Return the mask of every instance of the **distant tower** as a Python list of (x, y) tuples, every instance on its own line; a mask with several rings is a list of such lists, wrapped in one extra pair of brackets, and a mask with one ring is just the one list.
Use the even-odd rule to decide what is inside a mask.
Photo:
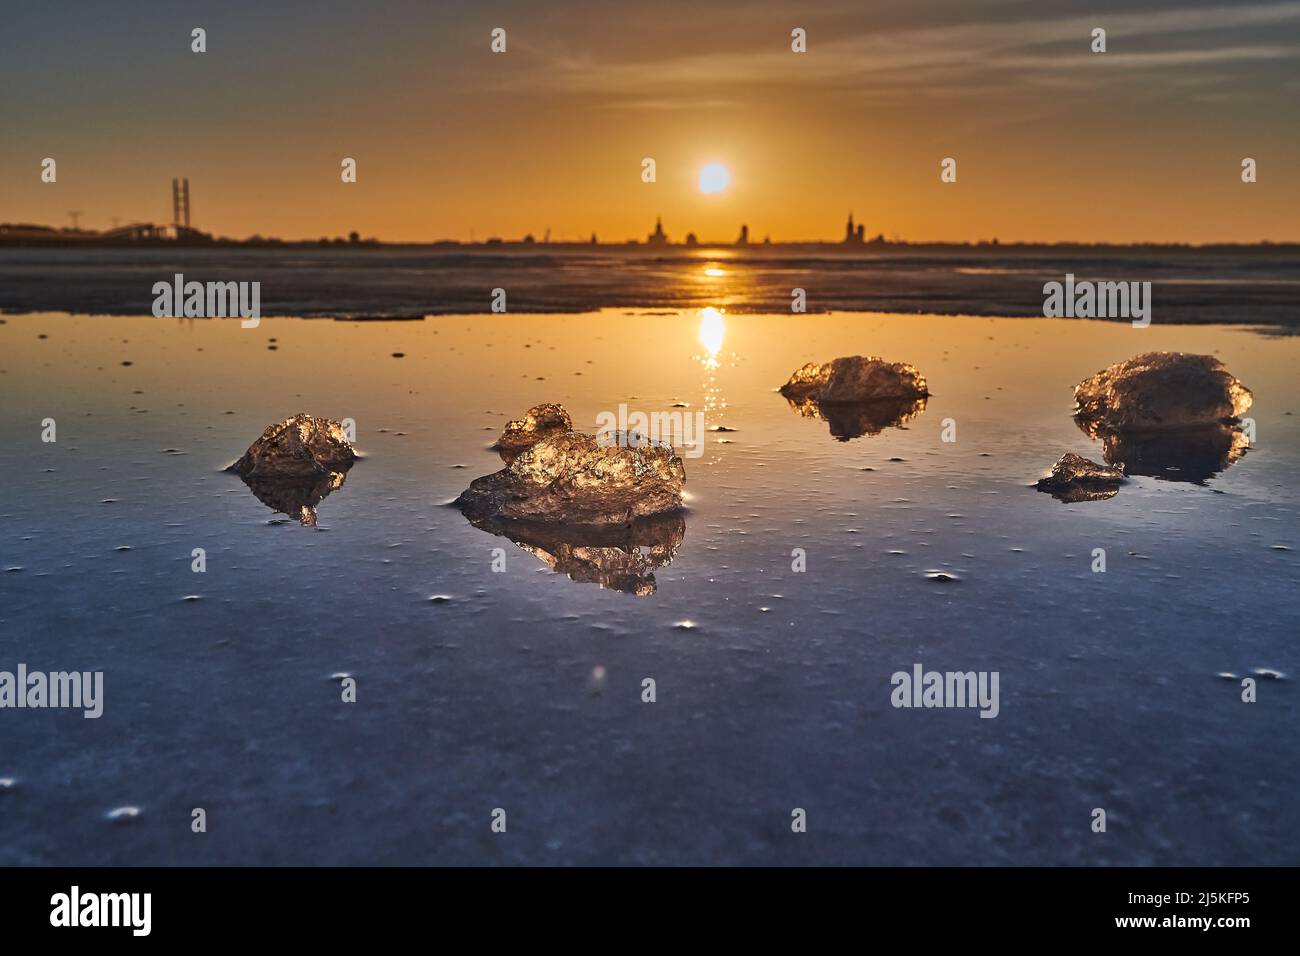
[(748, 227), (747, 225), (742, 224), (740, 234), (737, 240), (737, 245), (747, 245), (749, 240)]
[(188, 178), (183, 179), (183, 186), (180, 180), (173, 178), (173, 225), (179, 230), (183, 226), (187, 231), (190, 227), (190, 202)]
[(850, 211), (845, 229), (844, 243), (849, 244), (858, 244), (864, 242), (864, 226), (860, 224), (855, 227), (852, 213)]
[(651, 245), (664, 245), (668, 244), (668, 238), (662, 227), (661, 217), (657, 217), (656, 222), (656, 226), (654, 232), (648, 236), (647, 243)]

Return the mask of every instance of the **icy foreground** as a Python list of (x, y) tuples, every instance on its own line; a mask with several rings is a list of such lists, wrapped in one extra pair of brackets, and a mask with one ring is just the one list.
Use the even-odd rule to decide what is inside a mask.
[(823, 404), (863, 403), (884, 400), (911, 400), (923, 398), (929, 394), (925, 377), (910, 364), (889, 362), (874, 356), (850, 356), (837, 358), (827, 363), (808, 363), (794, 372), (780, 391), (782, 395), (797, 402), (811, 401)]
[[(473, 481), (454, 503), (472, 520), (488, 519), (583, 524), (617, 524), (680, 509), (685, 477), (683, 461), (669, 447), (633, 433), (614, 432), (596, 436), (569, 431), (541, 430), (545, 435), (510, 458), (505, 469)], [(556, 410), (568, 419), (561, 406), (537, 406)], [(524, 429), (513, 429), (520, 438)]]
[(1079, 383), (1075, 390), (1076, 416), (1094, 435), (1106, 431), (1133, 431), (1174, 429), (1207, 426), (1234, 421), (1251, 407), (1253, 396), (1250, 390), (1227, 371), (1214, 356), (1167, 352), (1148, 352), (1110, 366)]
[(304, 526), (313, 527), (317, 524), (316, 506), (328, 495), (342, 487), (347, 473), (357, 457), (340, 423), (300, 413), (270, 426), (228, 470), (238, 473), (255, 496), (274, 511), (292, 516)]
[(336, 471), (346, 471), (354, 463), (356, 455), (339, 422), (299, 413), (280, 422), (268, 426), (262, 434), (230, 469), (247, 478), (314, 478)]
[(1052, 468), (1050, 475), (1040, 479), (1035, 486), (1037, 490), (1047, 492), (1064, 503), (1104, 500), (1115, 496), (1126, 479), (1123, 469), (1100, 464), (1073, 453), (1066, 453)]

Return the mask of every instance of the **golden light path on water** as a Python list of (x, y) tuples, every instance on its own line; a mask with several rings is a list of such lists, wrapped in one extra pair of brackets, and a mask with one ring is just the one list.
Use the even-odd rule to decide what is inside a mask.
[(718, 366), (717, 356), (722, 347), (725, 336), (725, 321), (722, 311), (714, 307), (707, 307), (701, 310), (701, 318), (698, 335), (701, 344), (708, 354), (706, 360), (713, 368)]
[[(720, 367), (719, 356), (724, 343), (726, 332), (725, 310), (711, 306), (700, 310), (700, 321), (698, 331), (698, 339), (704, 350), (704, 354), (697, 357), (706, 372), (702, 385), (704, 396), (703, 407), (704, 419), (715, 427), (720, 425), (719, 412), (727, 406), (717, 380), (717, 372)], [(696, 439), (703, 440), (702, 434)]]

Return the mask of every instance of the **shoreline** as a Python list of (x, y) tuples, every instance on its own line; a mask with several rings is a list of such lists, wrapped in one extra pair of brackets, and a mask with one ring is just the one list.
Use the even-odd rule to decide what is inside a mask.
[[(499, 319), (521, 316), (587, 318), (605, 316), (612, 318), (654, 318), (673, 319), (691, 317), (700, 307), (621, 307), (534, 310), (523, 308), (502, 314), (483, 311), (452, 311), (405, 315), (268, 314), (259, 317), (259, 322), (288, 321), (374, 325), (382, 323), (413, 324), (431, 320), (460, 318)], [(1096, 323), (1104, 325), (1128, 325), (1132, 320), (1120, 317), (1073, 317), (995, 313), (919, 311), (915, 312), (875, 309), (832, 309), (795, 315), (767, 309), (728, 308), (723, 313), (729, 316), (800, 319), (815, 318), (859, 317), (863, 319), (942, 319), (997, 320)], [(241, 322), (240, 316), (153, 316), (148, 311), (122, 312), (75, 311), (61, 309), (11, 310), (0, 308), (0, 325), (8, 319), (51, 318), (59, 319), (150, 319), (188, 323), (199, 322)], [(1187, 322), (1165, 322), (1162, 326), (1257, 332), (1261, 334), (1290, 334), (1286, 324), (1255, 321), (1228, 322), (1220, 321), (1191, 321)]]
[(1297, 328), (1300, 318), (1300, 254), (1223, 252), (1184, 249), (1174, 253), (1081, 251), (861, 255), (844, 253), (836, 247), (804, 253), (729, 249), (578, 251), (539, 246), (527, 252), (459, 248), (453, 251), (394, 249), (248, 251), (242, 248), (0, 249), (0, 313), (17, 314), (52, 311), (94, 315), (131, 315), (151, 312), (155, 285), (180, 273), (198, 282), (247, 283), (260, 289), (260, 314), (352, 320), (411, 320), (427, 316), (519, 313), (571, 315), (607, 309), (638, 311), (716, 308), (732, 314), (822, 315), (841, 312), (1022, 317), (1043, 317), (1047, 285), (1074, 276), (1080, 281), (1151, 283), (1151, 320), (1157, 324), (1234, 324)]
[(504, 251), (541, 253), (547, 251), (609, 253), (721, 252), (804, 251), (860, 256), (918, 253), (1022, 254), (1035, 252), (1056, 253), (1065, 251), (1146, 252), (1249, 252), (1261, 254), (1300, 254), (1300, 241), (1274, 240), (1199, 243), (1153, 242), (1122, 243), (1067, 241), (1056, 242), (983, 240), (962, 242), (889, 240), (848, 243), (838, 240), (805, 240), (741, 243), (720, 241), (650, 243), (638, 240), (606, 242), (572, 241), (543, 242), (519, 240), (481, 241), (474, 240), (388, 241), (375, 239), (349, 240), (284, 240), (272, 238), (216, 238), (207, 240), (79, 238), (74, 235), (41, 238), (30, 236), (15, 238), (0, 233), (0, 249), (90, 248), (95, 249), (257, 250), (340, 251), (463, 251), (469, 253)]

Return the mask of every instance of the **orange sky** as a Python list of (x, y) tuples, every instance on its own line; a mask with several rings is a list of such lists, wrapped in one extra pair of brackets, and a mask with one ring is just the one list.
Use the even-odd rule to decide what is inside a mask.
[[(871, 233), (919, 240), (1300, 241), (1300, 131), (1293, 117), (1300, 88), (1300, 3), (1049, 3), (929, 4), (828, 0), (811, 10), (789, 3), (394, 3), (381, 9), (342, 3), (263, 5), (238, 1), (187, 9), (149, 1), (121, 14), (90, 4), (79, 18), (40, 4), (16, 14), (0, 40), (0, 80), (10, 95), (0, 145), (0, 220), (67, 225), (74, 209), (86, 226), (170, 218), (170, 178), (190, 177), (195, 225), (220, 235), (313, 238), (357, 231), (389, 240), (514, 237), (642, 239), (661, 214), (670, 237), (733, 240), (743, 221), (755, 240), (836, 239), (850, 208)], [(695, 178), (706, 161), (727, 165), (733, 185), (719, 196), (701, 195)], [(339, 162), (346, 155), (358, 160), (359, 182), (340, 183)], [(1249, 155), (1259, 163), (1259, 183), (1242, 184), (1239, 163)], [(48, 155), (58, 160), (58, 183), (40, 182), (40, 161)], [(208, 30), (208, 53), (190, 53), (190, 28)], [(1088, 50), (1094, 25), (1108, 29), (1106, 54)], [(790, 52), (790, 29), (808, 30), (808, 53)], [(956, 157), (958, 182), (940, 183), (939, 163)], [(494, 26), (507, 29), (507, 53), (488, 50)], [(658, 182), (641, 182), (641, 159), (657, 160)]]

